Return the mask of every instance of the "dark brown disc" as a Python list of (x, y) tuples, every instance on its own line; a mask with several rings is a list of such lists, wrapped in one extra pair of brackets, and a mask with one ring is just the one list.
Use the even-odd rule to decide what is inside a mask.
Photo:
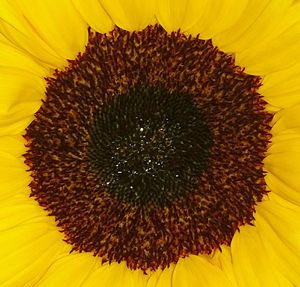
[(53, 77), (47, 79), (46, 97), (34, 120), (26, 130), (27, 150), (24, 161), (30, 168), (32, 177), (31, 194), (55, 219), (67, 242), (71, 244), (74, 250), (89, 252), (101, 257), (102, 261), (117, 262), (126, 261), (129, 268), (147, 270), (163, 269), (183, 257), (193, 254), (209, 254), (223, 244), (229, 245), (235, 232), (244, 224), (252, 224), (256, 205), (267, 192), (264, 178), (263, 161), (270, 138), (270, 121), (273, 116), (265, 111), (265, 102), (257, 91), (261, 83), (259, 77), (246, 74), (242, 68), (236, 66), (233, 57), (220, 51), (212, 42), (186, 36), (179, 32), (169, 34), (156, 24), (138, 32), (128, 32), (118, 28), (107, 34), (91, 33), (86, 50), (63, 71), (57, 71)]

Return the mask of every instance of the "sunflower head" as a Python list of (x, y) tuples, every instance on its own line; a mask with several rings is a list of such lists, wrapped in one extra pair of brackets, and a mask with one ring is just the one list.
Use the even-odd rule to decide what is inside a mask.
[(135, 1), (77, 0), (30, 2), (13, 0), (0, 3), (0, 57), (2, 62), (0, 83), (7, 94), (1, 101), (0, 146), (6, 176), (1, 182), (0, 241), (1, 269), (4, 275), (0, 282), (6, 286), (94, 286), (98, 284), (141, 286), (296, 286), (300, 283), (300, 247), (297, 241), (300, 222), (298, 175), (299, 171), (299, 65), (298, 45), (300, 5), (294, 1), (218, 1), (213, 4), (208, 1)]

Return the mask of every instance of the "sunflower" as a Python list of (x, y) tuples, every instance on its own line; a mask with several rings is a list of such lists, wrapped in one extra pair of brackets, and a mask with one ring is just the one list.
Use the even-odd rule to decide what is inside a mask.
[(0, 55), (1, 61), (0, 134), (1, 169), (0, 218), (0, 286), (85, 286), (180, 286), (300, 286), (300, 115), (300, 37), (300, 1), (255, 0), (187, 1), (87, 0), (40, 1), (4, 0), (0, 4)]

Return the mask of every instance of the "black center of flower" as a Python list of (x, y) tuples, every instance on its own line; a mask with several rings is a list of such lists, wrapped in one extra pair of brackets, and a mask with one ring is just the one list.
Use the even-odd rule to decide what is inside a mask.
[(197, 184), (200, 173), (207, 167), (209, 158), (209, 148), (211, 144), (211, 134), (199, 110), (193, 102), (191, 96), (179, 93), (170, 94), (165, 88), (138, 88), (129, 90), (126, 94), (116, 96), (104, 106), (96, 117), (91, 136), (91, 143), (89, 148), (91, 164), (109, 193), (118, 198), (136, 205), (155, 204), (161, 206), (168, 204), (192, 191)]
[(26, 130), (27, 151), (24, 158), (32, 175), (31, 194), (55, 219), (60, 231), (64, 233), (66, 242), (79, 252), (90, 252), (101, 258), (101, 262), (126, 262), (129, 268), (147, 270), (163, 269), (182, 258), (194, 254), (209, 254), (224, 244), (229, 245), (235, 233), (242, 224), (253, 224), (255, 206), (267, 192), (264, 178), (263, 161), (270, 139), (270, 121), (273, 116), (265, 111), (265, 103), (258, 91), (261, 84), (259, 77), (246, 74), (243, 69), (235, 65), (233, 57), (222, 52), (209, 41), (185, 36), (179, 32), (169, 34), (157, 25), (147, 27), (144, 31), (130, 33), (118, 28), (107, 35), (92, 33), (85, 51), (63, 71), (56, 71), (53, 77), (47, 79), (46, 97), (34, 120)]

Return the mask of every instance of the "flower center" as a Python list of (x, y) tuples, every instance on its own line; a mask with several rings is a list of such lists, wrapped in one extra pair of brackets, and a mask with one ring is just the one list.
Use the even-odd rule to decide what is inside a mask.
[(168, 204), (194, 190), (197, 184), (201, 171), (207, 167), (211, 142), (211, 136), (208, 128), (199, 110), (193, 102), (190, 96), (176, 93), (170, 94), (163, 88), (137, 88), (129, 91), (124, 95), (117, 95), (99, 111), (94, 123), (94, 128), (91, 134), (91, 143), (89, 147), (90, 163), (100, 179), (103, 183), (103, 188), (107, 190), (112, 196), (136, 205), (155, 204), (161, 206)]
[(213, 46), (212, 42), (186, 36), (178, 32), (169, 34), (157, 25), (148, 27), (143, 31), (130, 33), (117, 28), (109, 34), (90, 33), (90, 38), (86, 50), (64, 70), (47, 79), (46, 97), (34, 120), (26, 130), (27, 150), (24, 161), (30, 168), (32, 177), (31, 194), (55, 219), (67, 242), (80, 252), (91, 252), (101, 258), (102, 262), (117, 262), (126, 261), (129, 268), (143, 270), (164, 268), (191, 254), (208, 254), (223, 244), (229, 245), (235, 232), (244, 224), (252, 224), (255, 206), (267, 192), (264, 178), (263, 161), (270, 138), (270, 121), (273, 116), (265, 111), (265, 103), (259, 94), (260, 78), (246, 74), (234, 64), (234, 59)]

